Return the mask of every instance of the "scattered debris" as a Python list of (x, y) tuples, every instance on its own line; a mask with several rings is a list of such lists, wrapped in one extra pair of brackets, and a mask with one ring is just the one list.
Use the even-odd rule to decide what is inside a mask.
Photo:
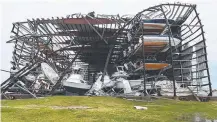
[(12, 58), (10, 71), (2, 70), (10, 73), (10, 77), (1, 83), (1, 93), (10, 92), (20, 94), (31, 94), (34, 98), (38, 97), (37, 94), (47, 95), (70, 92), (74, 95), (82, 95), (111, 96), (124, 95), (141, 96), (144, 92), (147, 96), (151, 95), (166, 96), (184, 96), (192, 94), (197, 98), (198, 91), (202, 89), (208, 91), (207, 95), (211, 95), (212, 91), (208, 66), (205, 39), (200, 19), (196, 10), (196, 5), (186, 4), (171, 4), (167, 3), (151, 7), (140, 12), (134, 16), (105, 15), (101, 15), (91, 12), (85, 15), (79, 13), (70, 15), (66, 17), (48, 19), (40, 18), (19, 22), (14, 22), (13, 24), (11, 40), (6, 42), (15, 44)]
[(140, 106), (134, 106), (134, 108), (136, 108), (138, 110), (147, 110), (149, 108)]

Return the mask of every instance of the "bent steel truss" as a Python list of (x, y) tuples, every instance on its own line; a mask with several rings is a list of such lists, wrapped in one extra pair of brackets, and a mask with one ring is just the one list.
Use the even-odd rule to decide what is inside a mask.
[[(177, 3), (179, 4), (162, 4), (145, 9), (134, 16), (104, 15), (95, 15), (93, 12), (86, 15), (82, 14), (73, 14), (66, 17), (45, 19), (45, 18), (28, 20), (24, 22), (17, 22), (13, 24), (11, 40), (7, 41), (7, 43), (14, 43), (13, 60), (11, 61), (12, 67), (11, 77), (1, 85), (2, 92), (7, 91), (12, 85), (16, 83), (15, 80), (19, 80), (25, 83), (25, 88), (34, 93), (35, 90), (32, 85), (34, 81), (30, 82), (24, 77), (30, 74), (36, 76), (41, 75), (40, 62), (46, 62), (60, 75), (60, 79), (56, 82), (60, 83), (67, 71), (70, 71), (70, 67), (80, 64), (85, 64), (87, 70), (84, 72), (85, 80), (91, 81), (90, 83), (94, 82), (94, 76), (92, 74), (103, 70), (102, 82), (104, 80), (104, 76), (109, 70), (110, 66), (120, 65), (123, 64), (141, 59), (145, 65), (147, 59), (153, 56), (158, 60), (167, 62), (170, 66), (159, 71), (155, 72), (150, 72), (144, 66), (142, 72), (137, 73), (144, 77), (144, 90), (146, 90), (146, 85), (150, 82), (146, 76), (151, 77), (165, 75), (173, 82), (173, 92), (176, 97), (176, 83), (180, 83), (187, 87), (191, 86), (195, 86), (193, 90), (204, 87), (208, 89), (210, 95), (212, 95), (212, 91), (209, 72), (205, 39), (204, 35), (203, 26), (196, 10), (196, 5)], [(148, 35), (157, 36), (167, 36), (169, 39), (169, 43), (167, 44), (168, 50), (165, 51), (159, 50), (159, 46), (142, 46), (142, 52), (138, 53), (138, 48), (135, 46), (139, 44), (141, 39), (144, 45), (143, 37)], [(143, 24), (149, 22), (146, 20), (161, 20), (160, 25), (164, 24), (164, 26), (155, 25), (154, 28), (149, 28), (150, 24)], [(61, 85), (52, 84), (47, 92), (49, 92), (62, 87)], [(29, 70), (24, 68), (36, 63), (39, 65)], [(179, 44), (173, 46), (174, 38), (181, 40)], [(45, 90), (40, 89), (42, 93)], [(10, 82), (11, 85), (6, 85)], [(18, 73), (22, 70), (21, 74)]]

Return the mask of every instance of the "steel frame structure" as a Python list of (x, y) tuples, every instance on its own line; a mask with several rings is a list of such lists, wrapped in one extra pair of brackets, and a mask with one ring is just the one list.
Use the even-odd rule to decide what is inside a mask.
[[(167, 75), (173, 82), (174, 96), (176, 96), (176, 90), (175, 83), (177, 82), (182, 83), (186, 82), (187, 86), (198, 86), (196, 87), (208, 86), (209, 91), (209, 95), (212, 95), (212, 89), (211, 85), (208, 65), (207, 60), (207, 54), (203, 26), (196, 10), (196, 5), (186, 4), (181, 4), (163, 4), (152, 7), (140, 12), (135, 17), (135, 21), (131, 23), (138, 29), (131, 31), (136, 33), (131, 34), (132, 39), (128, 42), (131, 44), (138, 44), (139, 37), (142, 35), (150, 35), (150, 33), (144, 32), (141, 33), (141, 29), (136, 24), (140, 21), (145, 18), (153, 19), (158, 18), (165, 19), (166, 25), (163, 30), (156, 33), (152, 33), (151, 35), (165, 35), (165, 34), (169, 36), (169, 45), (170, 49), (167, 52), (166, 57), (167, 55), (167, 60), (171, 65), (171, 69), (165, 72), (172, 75)], [(134, 51), (128, 51), (128, 53), (124, 60), (130, 60), (135, 59), (135, 52), (139, 50), (131, 48)], [(181, 39), (181, 43), (174, 47), (170, 46), (173, 41), (171, 37), (175, 37)], [(146, 52), (146, 55), (156, 55), (154, 56), (162, 55), (162, 53), (156, 52)], [(143, 54), (140, 58), (144, 59), (147, 57)], [(174, 20), (174, 23), (169, 23), (168, 20)], [(186, 77), (187, 77), (191, 77), (186, 81)], [(174, 33), (175, 27), (177, 31)]]
[[(212, 95), (212, 90), (208, 65), (206, 46), (204, 33), (202, 24), (196, 9), (196, 5), (175, 3), (171, 4), (162, 4), (145, 9), (132, 17), (115, 15), (98, 15), (90, 14), (84, 15), (79, 13), (70, 15), (66, 17), (46, 19), (42, 18), (33, 19), (22, 22), (13, 23), (11, 40), (7, 41), (7, 43), (14, 43), (13, 59), (11, 62), (12, 68), (18, 75), (20, 71), (28, 71), (24, 68), (36, 64), (40, 64), (40, 62), (46, 62), (56, 70), (60, 76), (58, 83), (52, 87), (51, 93), (60, 86), (58, 84), (62, 79), (66, 71), (70, 70), (70, 67), (79, 63), (88, 63), (88, 73), (87, 71), (88, 80), (90, 80), (90, 74), (103, 71), (103, 76), (101, 80), (103, 81), (105, 75), (108, 70), (108, 65), (119, 65), (135, 59), (138, 55), (135, 54), (136, 50), (131, 46), (139, 43), (139, 38), (144, 35), (169, 35), (169, 50), (163, 54), (165, 61), (171, 64), (171, 67), (158, 72), (158, 74), (163, 74), (173, 81), (174, 96), (176, 96), (176, 90), (175, 83), (177, 82), (186, 84), (188, 86), (195, 86), (198, 88), (208, 86), (209, 91), (209, 95)], [(142, 19), (157, 19), (155, 18), (165, 19), (165, 23), (166, 25), (163, 30), (149, 30), (141, 28), (143, 25)], [(18, 76), (13, 75), (6, 81), (1, 84), (2, 93), (15, 83), (14, 80), (23, 79), (24, 75), (23, 74)], [(146, 56), (153, 55), (160, 57), (161, 52), (150, 52), (144, 51), (145, 47), (143, 45), (143, 53), (139, 54), (139, 58), (143, 59), (143, 63), (145, 63)], [(182, 40), (177, 46), (170, 46), (173, 41), (171, 37), (176, 37)], [(34, 68), (24, 74), (30, 74), (37, 75), (42, 71)], [(147, 71), (143, 67), (144, 85), (144, 90), (146, 86), (146, 80), (145, 76)], [(28, 85), (27, 90), (33, 91)], [(174, 20), (174, 23), (169, 23), (169, 20)], [(127, 55), (123, 55), (123, 51), (126, 51)], [(128, 38), (130, 34), (131, 38)], [(129, 52), (129, 47), (131, 47)], [(10, 85), (5, 85), (9, 83)]]

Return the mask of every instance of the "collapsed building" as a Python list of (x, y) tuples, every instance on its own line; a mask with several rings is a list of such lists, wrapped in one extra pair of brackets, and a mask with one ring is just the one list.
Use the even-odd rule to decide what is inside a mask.
[(11, 40), (6, 43), (14, 43), (14, 49), (11, 64), (10, 77), (1, 83), (1, 90), (2, 94), (17, 93), (28, 93), (35, 97), (39, 94), (71, 93), (77, 95), (117, 95), (121, 94), (142, 95), (140, 94), (151, 95), (184, 96), (191, 94), (199, 95), (201, 91), (205, 92), (207, 96), (212, 94), (212, 90), (209, 72), (205, 39), (204, 35), (203, 26), (195, 5), (189, 4), (166, 4), (162, 4), (145, 9), (135, 15), (98, 15), (93, 12), (86, 14), (77, 13), (64, 17), (50, 18), (46, 19), (42, 18), (31, 19), (24, 22), (17, 22), (13, 24)]

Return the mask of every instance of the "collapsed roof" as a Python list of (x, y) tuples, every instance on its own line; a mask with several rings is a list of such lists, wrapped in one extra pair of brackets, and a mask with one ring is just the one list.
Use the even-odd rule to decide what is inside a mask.
[[(145, 47), (145, 55), (157, 55), (159, 58), (169, 62), (172, 66), (172, 71), (170, 71), (168, 77), (174, 80), (181, 81), (191, 75), (192, 80), (198, 81), (206, 78), (206, 82), (201, 85), (208, 85), (211, 90), (211, 86), (207, 61), (205, 40), (202, 25), (196, 10), (196, 5), (186, 4), (161, 4), (156, 6), (150, 7), (140, 12), (134, 16), (104, 15), (96, 15), (92, 12), (88, 14), (73, 14), (66, 17), (49, 18), (47, 19), (42, 18), (33, 19), (22, 22), (17, 22), (13, 23), (12, 33), (13, 33), (11, 40), (7, 41), (7, 43), (14, 43), (13, 59), (10, 63), (13, 65), (12, 69), (23, 72), (16, 77), (24, 76), (26, 72), (28, 66), (33, 66), (39, 62), (48, 62), (59, 74), (63, 74), (72, 64), (79, 63), (85, 63), (92, 66), (97, 71), (104, 69), (104, 73), (108, 64), (122, 64), (135, 59), (135, 56), (139, 56), (141, 53), (136, 53), (138, 50), (129, 47), (133, 47), (141, 41), (141, 36), (148, 35), (164, 35), (177, 38), (181, 40), (180, 44), (175, 47), (171, 47), (171, 49), (161, 53), (161, 49), (167, 45), (159, 46), (158, 45)], [(155, 28), (150, 28), (140, 29), (140, 23), (154, 23), (156, 20), (158, 24), (165, 24), (162, 29), (155, 25)], [(5, 83), (10, 80), (10, 78), (4, 82)], [(191, 60), (195, 59), (196, 63)], [(127, 53), (125, 56), (123, 52)]]

